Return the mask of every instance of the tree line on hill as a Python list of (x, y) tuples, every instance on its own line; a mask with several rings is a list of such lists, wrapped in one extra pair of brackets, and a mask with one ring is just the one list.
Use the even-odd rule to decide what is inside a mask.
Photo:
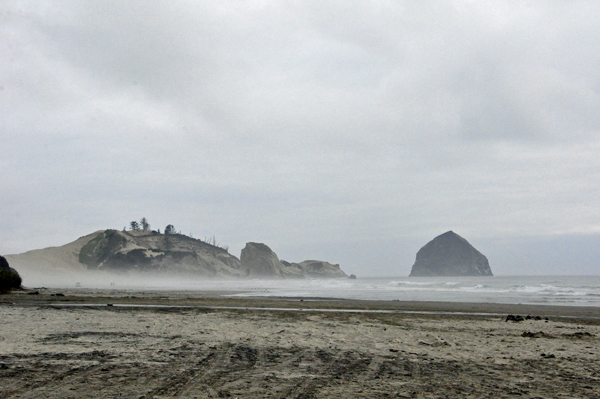
[[(129, 231), (151, 231), (151, 226), (146, 217), (142, 217), (139, 222), (134, 220), (129, 223)], [(177, 232), (175, 228), (171, 223), (165, 227), (164, 234), (170, 235), (171, 234), (181, 234), (181, 231)], [(123, 227), (123, 231), (126, 231), (128, 229), (125, 227)], [(156, 232), (160, 234), (160, 228)]]
[[(142, 217), (139, 222), (134, 220), (129, 223), (129, 231), (152, 231), (151, 226), (146, 217)], [(211, 245), (224, 249), (228, 252), (230, 247), (226, 245), (220, 245), (216, 240), (215, 236), (210, 237), (206, 237), (202, 241)], [(171, 235), (175, 234), (186, 235), (181, 233), (181, 231), (178, 232), (172, 224), (168, 224), (164, 230), (164, 235)], [(160, 228), (155, 231), (160, 234), (161, 234)], [(123, 231), (127, 231), (127, 228), (123, 226)], [(189, 237), (194, 238), (190, 232)]]

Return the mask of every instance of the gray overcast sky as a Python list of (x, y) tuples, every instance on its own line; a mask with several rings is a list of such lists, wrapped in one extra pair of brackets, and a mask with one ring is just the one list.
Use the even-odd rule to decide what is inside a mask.
[(341, 264), (346, 272), (360, 275), (408, 275), (418, 249), (434, 237), (452, 229), (488, 256), (494, 274), (600, 274), (600, 2), (594, 1), (91, 1), (3, 1), (0, 5), (0, 253), (5, 254), (64, 244), (98, 229), (120, 228), (145, 215), (155, 229), (169, 224), (198, 238), (213, 235), (236, 256), (247, 241), (265, 242), (283, 259), (294, 261), (315, 258)]

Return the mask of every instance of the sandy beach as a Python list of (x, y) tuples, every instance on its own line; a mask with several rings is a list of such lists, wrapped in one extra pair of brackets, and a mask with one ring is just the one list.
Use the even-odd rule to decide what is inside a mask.
[[(226, 292), (129, 292), (113, 290), (70, 290), (42, 289), (37, 296), (24, 291), (0, 296), (0, 398), (7, 398), (312, 398), (446, 398), (450, 397), (481, 398), (600, 398), (600, 357), (598, 350), (600, 335), (600, 308), (458, 303), (361, 301), (297, 298), (246, 298), (220, 296)], [(508, 314), (539, 315), (541, 320), (505, 321)]]

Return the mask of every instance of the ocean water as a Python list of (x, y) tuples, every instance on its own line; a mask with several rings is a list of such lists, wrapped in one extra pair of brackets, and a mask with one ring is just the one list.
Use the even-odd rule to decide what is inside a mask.
[(404, 277), (344, 279), (271, 280), (267, 279), (189, 281), (179, 285), (177, 289), (186, 290), (235, 290), (242, 291), (232, 296), (247, 296), (326, 298), (337, 298), (371, 300), (432, 301), (490, 303), (535, 304), (600, 307), (600, 276), (496, 276), (494, 277), (458, 277), (412, 278)]

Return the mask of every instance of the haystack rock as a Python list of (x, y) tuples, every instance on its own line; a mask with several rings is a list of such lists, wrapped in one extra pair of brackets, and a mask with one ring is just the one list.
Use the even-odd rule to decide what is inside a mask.
[(281, 264), (277, 256), (266, 244), (250, 242), (242, 249), (240, 258), (241, 264), (241, 269), (246, 271), (246, 275), (250, 277), (256, 276), (259, 277), (281, 277)]
[(409, 277), (459, 276), (491, 276), (493, 275), (487, 258), (470, 244), (463, 238), (452, 231), (448, 231), (432, 240), (419, 250), (416, 256), (416, 260)]

